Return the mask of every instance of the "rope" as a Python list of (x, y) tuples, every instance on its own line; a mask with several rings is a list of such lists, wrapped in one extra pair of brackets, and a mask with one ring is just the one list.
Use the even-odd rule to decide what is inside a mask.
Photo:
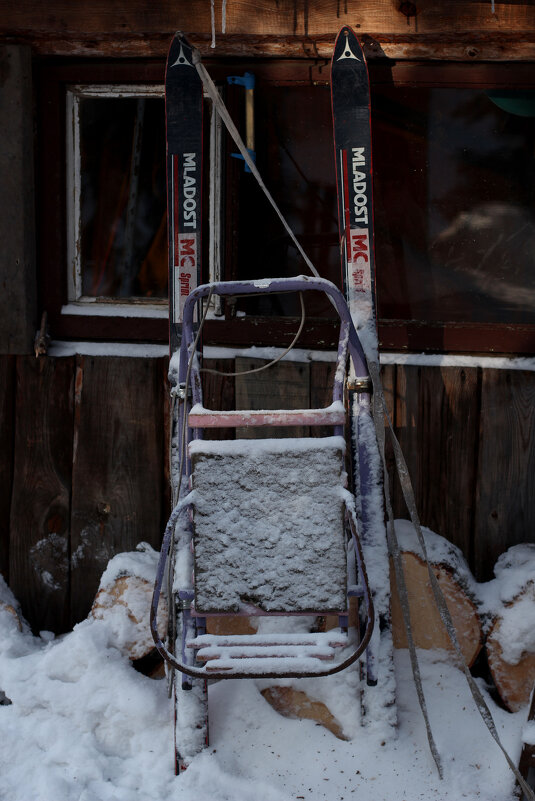
[(226, 372), (211, 368), (201, 368), (200, 372), (230, 377), (245, 375), (256, 373), (266, 370), (273, 366), (280, 361), (293, 349), (299, 338), (304, 326), (305, 320), (305, 310), (303, 293), (299, 292), (301, 307), (301, 320), (299, 328), (291, 343), (283, 353), (268, 363), (262, 366), (243, 371), (233, 372)]

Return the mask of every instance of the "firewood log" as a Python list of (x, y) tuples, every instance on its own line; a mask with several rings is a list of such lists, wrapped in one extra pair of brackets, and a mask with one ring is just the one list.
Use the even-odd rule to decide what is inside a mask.
[(531, 581), (512, 601), (506, 604), (500, 614), (496, 617), (488, 634), (486, 646), (489, 668), (500, 697), (510, 711), (516, 712), (529, 703), (530, 695), (535, 683), (535, 634), (533, 633), (535, 616), (535, 582)]
[[(453, 651), (453, 647), (440, 617), (431, 588), (427, 568), (423, 560), (413, 552), (402, 552), (402, 559), (409, 600), (412, 631), (416, 647), (424, 649), (441, 649)], [(467, 665), (471, 666), (479, 654), (483, 640), (482, 627), (475, 601), (469, 594), (456, 574), (455, 564), (444, 564), (436, 563), (432, 568), (444, 595), (452, 618), (463, 655)], [(391, 571), (391, 607), (393, 640), (395, 648), (408, 648), (407, 639), (393, 568)]]

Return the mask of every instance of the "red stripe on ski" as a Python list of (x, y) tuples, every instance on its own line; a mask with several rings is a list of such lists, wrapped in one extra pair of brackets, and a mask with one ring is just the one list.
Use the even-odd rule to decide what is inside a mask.
[(351, 235), (350, 220), (349, 195), (348, 175), (347, 154), (347, 150), (344, 149), (340, 151), (342, 159), (342, 182), (344, 198), (344, 232), (346, 259), (345, 270), (346, 275), (344, 280), (347, 282), (349, 277), (348, 274), (350, 260), (350, 239)]

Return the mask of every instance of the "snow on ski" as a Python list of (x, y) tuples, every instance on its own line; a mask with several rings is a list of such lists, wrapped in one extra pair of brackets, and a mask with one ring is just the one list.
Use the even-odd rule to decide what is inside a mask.
[(203, 100), (202, 83), (193, 64), (192, 49), (185, 37), (178, 32), (173, 39), (167, 60), (165, 86), (166, 107), (169, 263), (170, 351), (175, 353), (180, 340), (180, 327), (184, 302), (190, 293), (201, 281), (201, 199), (202, 177), (202, 126)]
[[(369, 77), (365, 58), (360, 43), (351, 28), (344, 26), (337, 37), (332, 58), (331, 85), (334, 142), (343, 287), (351, 315), (369, 363), (378, 364), (378, 346), (375, 307), (375, 271), (373, 227), (372, 164)], [(392, 660), (393, 650), (389, 618), (389, 566), (384, 519), (382, 466), (371, 408), (369, 383), (360, 381), (353, 375), (348, 383), (352, 434), (354, 473), (354, 486), (362, 531), (363, 546), (373, 589), (377, 620), (369, 655), (370, 666), (368, 679), (377, 686), (366, 686), (363, 696), (363, 707), (368, 725), (376, 721), (395, 725), (395, 685)]]

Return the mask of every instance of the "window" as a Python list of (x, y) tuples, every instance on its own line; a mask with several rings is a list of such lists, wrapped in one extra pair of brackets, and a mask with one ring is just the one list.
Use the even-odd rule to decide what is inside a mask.
[[(382, 347), (424, 350), (535, 352), (535, 77), (531, 65), (397, 64), (371, 62), (375, 230), (379, 328)], [(53, 336), (167, 340), (166, 308), (167, 242), (165, 227), (164, 119), (162, 93), (163, 64), (50, 65), (41, 82), (42, 194), (41, 260), (43, 305), (50, 313)], [(256, 163), (280, 206), (320, 273), (339, 284), (340, 273), (328, 66), (304, 60), (208, 65), (211, 73), (225, 89), (227, 105), (242, 131), (245, 114), (241, 87), (226, 87), (226, 76), (250, 71), (255, 74)], [(307, 270), (251, 175), (231, 155), (234, 148), (207, 107), (205, 149), (204, 197), (204, 264), (227, 279), (293, 275)], [(230, 343), (247, 342), (252, 329), (268, 344), (284, 344), (294, 329), (298, 303), (282, 295), (268, 307), (263, 300), (250, 299), (226, 310), (225, 326), (216, 318), (207, 323), (206, 336), (218, 326), (216, 339)], [(307, 337), (330, 344), (335, 332), (328, 303), (307, 304)]]
[(81, 85), (67, 88), (67, 153), (68, 301), (82, 305), (98, 301), (134, 301), (145, 304), (167, 298), (167, 262), (164, 104), (162, 87), (129, 85), (105, 87)]

